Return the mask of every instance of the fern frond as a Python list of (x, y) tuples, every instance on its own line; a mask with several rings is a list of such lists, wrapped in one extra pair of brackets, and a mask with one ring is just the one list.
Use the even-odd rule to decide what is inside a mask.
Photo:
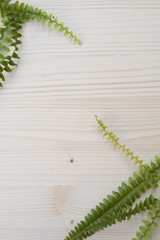
[[(64, 35), (68, 35), (69, 38), (72, 39), (79, 44), (81, 44), (81, 42), (73, 32), (69, 30), (67, 26), (66, 25), (65, 27), (63, 22), (59, 23), (56, 17), (55, 19), (52, 14), (48, 14), (44, 11), (40, 9), (36, 8), (33, 8), (33, 6), (17, 1), (14, 3), (9, 3), (12, 1), (8, 0), (0, 0), (0, 13), (2, 18), (3, 18), (2, 22), (4, 26), (0, 28), (0, 79), (5, 82), (5, 78), (3, 72), (10, 72), (14, 69), (12, 68), (17, 65), (15, 59), (19, 58), (17, 51), (19, 50), (18, 45), (22, 43), (21, 42), (20, 39), (22, 35), (18, 32), (22, 27), (24, 20), (35, 19), (42, 22), (42, 25), (47, 24), (49, 29), (53, 24), (55, 29), (58, 29), (59, 32), (64, 32)], [(7, 54), (8, 51), (9, 53), (12, 47), (13, 49), (12, 54)], [(0, 87), (3, 87), (2, 82), (0, 82)]]
[(120, 149), (121, 149), (122, 152), (125, 152), (126, 156), (129, 157), (130, 157), (130, 159), (135, 161), (135, 164), (139, 164), (141, 165), (143, 164), (143, 160), (139, 160), (139, 156), (134, 154), (134, 152), (129, 149), (126, 145), (122, 145), (119, 141), (119, 137), (118, 137), (111, 131), (107, 130), (107, 126), (106, 126), (101, 119), (100, 121), (96, 115), (95, 116), (96, 120), (103, 133), (103, 137), (106, 137), (107, 140), (115, 146), (116, 146)]
[(24, 19), (29, 20), (29, 19), (33, 20), (35, 19), (40, 22), (41, 20), (42, 24), (42, 25), (47, 24), (50, 29), (53, 24), (54, 26), (54, 28), (58, 30), (60, 32), (64, 32), (64, 36), (65, 35), (69, 37), (69, 39), (73, 39), (74, 41), (80, 45), (82, 44), (81, 40), (71, 31), (69, 29), (66, 25), (65, 27), (63, 22), (61, 22), (59, 23), (57, 19), (51, 14), (47, 14), (47, 12), (42, 10), (38, 8), (33, 8), (33, 6), (27, 4), (21, 3), (18, 1), (15, 2), (15, 3), (11, 5), (13, 10), (13, 12), (19, 12), (22, 19)]
[[(22, 43), (21, 42), (20, 39), (22, 35), (19, 32), (19, 31), (22, 27), (23, 22), (21, 18), (20, 19), (19, 14), (15, 15), (12, 11), (9, 4), (8, 6), (6, 2), (5, 1), (5, 6), (7, 6), (8, 7), (6, 12), (3, 13), (4, 20), (3, 18), (2, 22), (5, 28), (1, 28), (1, 32), (0, 45), (1, 49), (0, 50), (5, 52), (7, 51), (9, 52), (11, 47), (13, 50), (11, 54), (10, 55), (2, 54), (1, 52), (0, 57), (0, 77), (2, 81), (5, 81), (5, 78), (3, 72), (10, 72), (12, 71), (14, 66), (17, 66), (16, 62), (15, 64), (15, 59), (19, 57), (17, 53), (18, 49), (19, 51), (18, 45)], [(0, 81), (0, 87), (4, 86), (3, 85)]]
[[(112, 216), (111, 214), (106, 217), (105, 220), (99, 221), (98, 226), (98, 228), (103, 230), (105, 227), (110, 226), (111, 226), (117, 222), (121, 222), (127, 220), (129, 220), (131, 217), (132, 216), (148, 210), (150, 210), (152, 209), (152, 205), (156, 203), (157, 199), (152, 196), (154, 195), (151, 195), (148, 197), (144, 199), (146, 200), (138, 202), (134, 208), (133, 209), (130, 205), (127, 209), (126, 207), (120, 208), (115, 212), (112, 213)], [(73, 236), (74, 232), (77, 232), (78, 234), (78, 228), (82, 230), (82, 226), (86, 225), (84, 221), (82, 221), (76, 226), (74, 231), (72, 230), (69, 235), (69, 236), (65, 238), (69, 240), (72, 239), (82, 239), (81, 236), (76, 236), (79, 238), (74, 238), (70, 235), (72, 234)], [(97, 231), (97, 227), (95, 224), (95, 227), (89, 230), (87, 234), (85, 234), (84, 238), (85, 238), (93, 234)], [(95, 207), (98, 208), (98, 207), (99, 206)]]
[[(127, 145), (121, 145), (119, 141), (119, 138), (112, 132), (108, 130), (107, 131), (107, 126), (106, 126), (101, 119), (100, 121), (96, 115), (95, 117), (97, 122), (101, 129), (103, 133), (103, 137), (106, 137), (107, 135), (107, 140), (109, 140), (109, 141), (120, 149), (123, 151), (121, 152), (125, 152), (127, 157), (130, 157), (131, 160), (135, 160), (135, 164), (139, 164), (139, 169), (141, 173), (144, 178), (149, 180), (153, 182), (152, 187), (155, 188), (158, 186), (157, 184), (159, 176), (158, 172), (157, 174), (156, 172), (154, 176), (153, 177), (152, 171), (155, 167), (156, 169), (156, 164), (154, 164), (151, 160), (151, 164), (152, 168), (148, 165), (149, 164), (143, 163), (143, 160), (139, 160), (139, 156), (135, 155), (134, 156), (134, 152), (130, 150), (130, 149), (125, 146)], [(160, 157), (159, 159), (157, 155), (155, 158), (157, 163), (160, 164)], [(151, 179), (150, 177), (150, 172), (152, 175)]]
[(142, 220), (142, 221), (144, 225), (140, 225), (139, 228), (140, 232), (139, 230), (136, 234), (137, 238), (132, 238), (132, 240), (136, 240), (151, 239), (151, 234), (154, 233), (154, 228), (157, 227), (158, 227), (158, 225), (157, 221), (160, 220), (160, 200), (156, 200), (156, 203), (154, 203), (151, 209), (152, 211), (148, 213), (148, 219), (146, 220)]
[[(157, 182), (159, 179), (159, 175), (160, 165), (159, 160), (154, 166), (156, 165), (156, 168), (151, 165), (150, 168), (150, 175), (149, 179), (145, 178), (140, 174), (135, 173), (132, 175), (134, 176), (129, 178), (129, 184), (122, 182), (121, 186), (118, 187), (118, 191), (113, 193), (112, 195), (108, 195), (106, 199), (103, 200), (103, 203), (100, 203), (97, 207), (96, 205), (96, 209), (92, 209), (90, 214), (89, 214), (85, 217), (85, 221), (82, 221), (76, 226), (74, 232), (73, 229), (65, 239), (66, 240), (74, 240), (81, 239), (85, 238), (106, 227), (116, 223), (116, 218), (117, 214), (119, 214), (121, 209), (126, 209), (126, 210), (130, 208), (137, 198), (149, 188), (153, 186), (153, 184), (157, 184)], [(121, 215), (121, 219), (122, 217), (124, 215)], [(156, 173), (157, 179), (155, 176)]]
[[(138, 214), (147, 210), (151, 210), (153, 206), (154, 205), (156, 204), (158, 199), (156, 198), (151, 194), (148, 198), (147, 196), (144, 201), (141, 200), (138, 204), (137, 202), (134, 208), (130, 207), (129, 208), (127, 213), (126, 214), (127, 220), (128, 220), (134, 215)], [(121, 211), (120, 209), (119, 211)], [(125, 214), (124, 215), (125, 217)]]

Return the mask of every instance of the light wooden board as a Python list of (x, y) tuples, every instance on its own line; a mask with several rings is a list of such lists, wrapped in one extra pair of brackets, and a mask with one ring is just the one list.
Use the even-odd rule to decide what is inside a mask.
[[(160, 0), (149, 1), (145, 0), (137, 1), (119, 0), (115, 1), (103, 0), (29, 0), (28, 2), (58, 16), (62, 20), (74, 30), (83, 42), (83, 46), (77, 46), (61, 34), (43, 27), (39, 23), (28, 22), (23, 29), (23, 44), (20, 51), (21, 58), (19, 66), (7, 78), (6, 84), (0, 93), (0, 240), (62, 240), (75, 223), (83, 218), (83, 216), (109, 193), (117, 188), (121, 181), (126, 180), (136, 168), (121, 152), (103, 140), (94, 118), (95, 113), (121, 138), (121, 142), (127, 145), (143, 158), (148, 161), (160, 152)], [(142, 216), (136, 216), (131, 221), (119, 224), (95, 235), (91, 239), (95, 240), (118, 239), (129, 240), (134, 237)], [(152, 239), (159, 240), (160, 229), (158, 230)]]

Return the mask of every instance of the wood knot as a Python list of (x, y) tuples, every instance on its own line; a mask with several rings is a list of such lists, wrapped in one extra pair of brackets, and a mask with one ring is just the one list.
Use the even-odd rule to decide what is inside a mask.
[(74, 161), (74, 159), (72, 157), (70, 160), (70, 163), (73, 163)]

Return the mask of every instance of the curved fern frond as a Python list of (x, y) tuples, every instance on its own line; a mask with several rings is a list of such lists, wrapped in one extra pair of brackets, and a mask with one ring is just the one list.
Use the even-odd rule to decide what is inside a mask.
[[(150, 165), (150, 176), (148, 180), (148, 178), (144, 178), (141, 174), (134, 173), (133, 175), (134, 176), (129, 178), (129, 184), (122, 182), (121, 186), (118, 187), (118, 191), (113, 193), (112, 195), (108, 195), (106, 199), (102, 200), (104, 201), (95, 207), (97, 208), (91, 210), (91, 213), (89, 214), (85, 217), (85, 221), (82, 221), (76, 226), (74, 231), (72, 230), (65, 239), (66, 240), (74, 240), (81, 239), (85, 238), (106, 227), (116, 223), (116, 216), (122, 208), (127, 210), (135, 201), (143, 193), (149, 188), (153, 186), (153, 184), (157, 184), (158, 179), (159, 181), (160, 175), (159, 171), (160, 169), (160, 165), (159, 161), (156, 162), (154, 166)], [(155, 167), (156, 164), (156, 169)], [(156, 175), (157, 177), (154, 176)]]
[[(15, 59), (19, 57), (17, 53), (18, 49), (19, 51), (18, 45), (21, 44), (21, 41), (19, 40), (22, 35), (19, 32), (19, 31), (22, 27), (23, 22), (21, 18), (20, 19), (19, 14), (15, 15), (12, 11), (10, 7), (11, 6), (6, 4), (8, 3), (5, 3), (5, 6), (8, 6), (8, 7), (6, 12), (3, 12), (3, 16), (4, 18), (2, 21), (4, 28), (1, 28), (1, 36), (0, 41), (1, 51), (8, 52), (10, 51), (10, 48), (13, 48), (12, 54), (8, 55), (0, 53), (0, 79), (1, 77), (2, 81), (6, 81), (5, 80), (3, 72), (10, 72), (12, 71), (14, 66), (17, 66), (16, 62), (15, 64)], [(1, 88), (3, 86), (1, 82), (0, 83)]]
[(13, 12), (19, 12), (20, 15), (22, 19), (31, 20), (29, 19), (33, 20), (35, 19), (40, 22), (41, 20), (42, 24), (42, 25), (47, 24), (50, 29), (53, 24), (54, 26), (54, 28), (58, 30), (60, 32), (64, 32), (64, 36), (65, 35), (69, 37), (69, 39), (73, 39), (74, 41), (80, 45), (82, 44), (81, 40), (71, 31), (69, 29), (66, 25), (65, 27), (63, 22), (61, 22), (59, 23), (57, 19), (51, 14), (47, 14), (47, 12), (42, 10), (38, 8), (33, 8), (33, 6), (32, 5), (24, 4), (23, 2), (21, 3), (18, 1), (15, 2), (15, 3), (11, 5)]
[(132, 240), (136, 240), (151, 239), (151, 234), (154, 233), (154, 228), (157, 228), (158, 226), (158, 225), (157, 221), (160, 220), (160, 200), (156, 200), (156, 203), (153, 204), (152, 209), (151, 207), (152, 212), (149, 212), (148, 215), (148, 219), (146, 220), (142, 220), (142, 221), (144, 225), (140, 225), (139, 228), (140, 232), (139, 230), (136, 234), (137, 238), (132, 238)]
[(126, 156), (129, 157), (130, 157), (130, 159), (135, 161), (135, 164), (139, 164), (141, 165), (143, 164), (143, 160), (139, 160), (139, 156), (134, 154), (134, 152), (130, 150), (130, 149), (125, 146), (127, 145), (122, 145), (119, 141), (119, 137), (118, 137), (111, 131), (107, 130), (107, 126), (103, 123), (103, 121), (98, 119), (98, 116), (95, 115), (96, 120), (103, 133), (103, 137), (106, 137), (107, 140), (115, 146), (116, 146), (120, 149), (121, 149), (122, 152), (125, 152)]
[[(23, 37), (19, 31), (22, 27), (22, 23), (23, 24), (25, 20), (35, 19), (42, 22), (42, 25), (47, 24), (49, 29), (53, 24), (55, 29), (58, 29), (59, 32), (64, 32), (64, 35), (66, 35), (71, 39), (73, 39), (76, 43), (81, 44), (81, 42), (73, 32), (69, 30), (67, 26), (66, 25), (65, 27), (63, 22), (59, 23), (56, 17), (55, 19), (52, 14), (48, 14), (44, 11), (40, 9), (36, 8), (33, 8), (33, 6), (17, 1), (15, 3), (11, 3), (10, 4), (11, 0), (0, 0), (0, 12), (2, 19), (3, 17), (2, 24), (5, 26), (0, 28), (0, 80), (5, 81), (4, 73), (2, 72), (10, 72), (14, 69), (12, 68), (17, 65), (15, 59), (19, 58), (18, 53), (17, 53), (19, 49), (18, 45), (22, 43), (19, 38)], [(12, 53), (10, 54), (6, 54), (11, 51), (11, 47), (12, 49)], [(4, 86), (3, 85), (1, 81), (0, 83), (0, 87)]]

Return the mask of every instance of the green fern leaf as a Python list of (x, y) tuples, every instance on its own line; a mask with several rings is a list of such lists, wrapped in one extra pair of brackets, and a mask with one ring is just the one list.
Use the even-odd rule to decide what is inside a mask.
[[(134, 211), (131, 207), (135, 200), (140, 197), (141, 193), (145, 192), (145, 191), (152, 186), (147, 182), (152, 180), (157, 181), (155, 178), (155, 173), (160, 170), (160, 166), (155, 163), (157, 168), (152, 169), (150, 166), (150, 180), (146, 179), (142, 176), (141, 176), (134, 172), (133, 177), (129, 178), (130, 185), (126, 184), (127, 183), (122, 182), (121, 186), (118, 187), (118, 191), (113, 193), (113, 195), (108, 195), (107, 198), (103, 200), (103, 203), (100, 203), (98, 207), (94, 210), (92, 209), (90, 214), (85, 217), (85, 225), (80, 225), (82, 224), (76, 226), (77, 230), (74, 235), (72, 231), (72, 237), (68, 236), (65, 239), (65, 240), (69, 238), (71, 240), (81, 239), (85, 238), (102, 229), (116, 223), (116, 221), (121, 221), (126, 219), (126, 218), (130, 219), (131, 216), (139, 212), (144, 211), (147, 209), (150, 209), (150, 203), (152, 202), (153, 198), (151, 195), (149, 199), (145, 199), (144, 204), (141, 200), (138, 205), (136, 204)], [(141, 233), (138, 233), (140, 238)], [(129, 212), (127, 216), (128, 209)]]
[[(141, 240), (144, 239), (151, 239), (151, 233), (155, 232), (153, 231), (155, 230), (153, 229), (158, 227), (158, 223), (156, 221), (160, 216), (160, 205), (159, 200), (156, 199), (156, 200), (152, 206), (152, 208), (151, 206), (152, 212), (149, 212), (148, 215), (148, 220), (143, 220), (141, 221), (145, 224), (140, 226), (139, 227), (140, 233), (139, 230), (136, 234), (137, 238)], [(136, 238), (133, 239), (137, 240)]]

